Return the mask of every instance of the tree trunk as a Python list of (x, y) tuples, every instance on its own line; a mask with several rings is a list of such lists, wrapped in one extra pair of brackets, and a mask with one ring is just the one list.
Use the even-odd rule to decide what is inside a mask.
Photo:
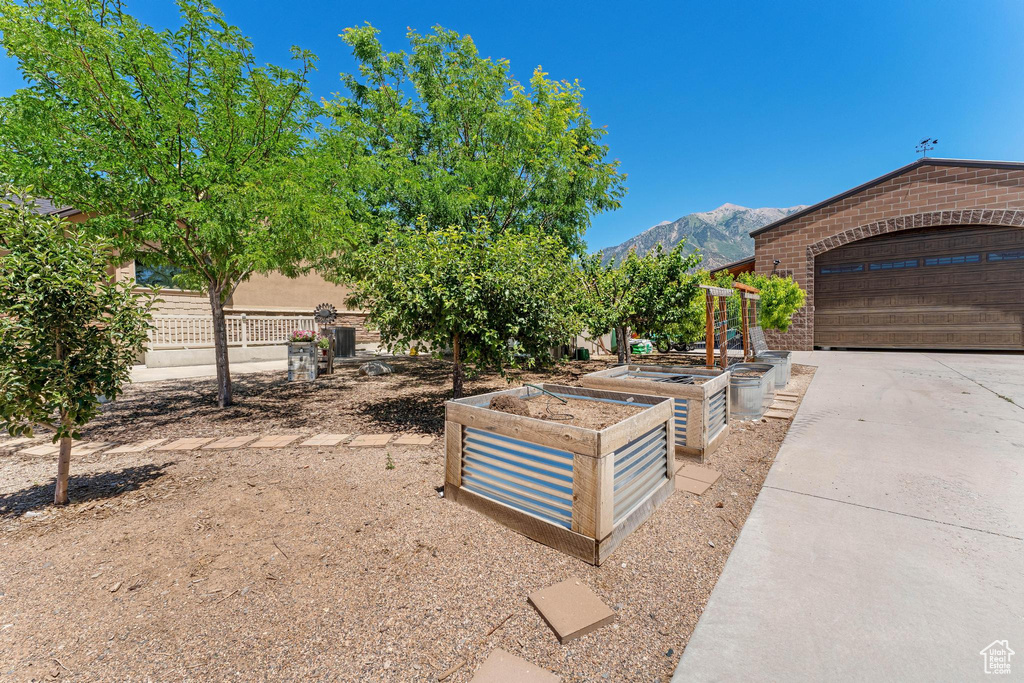
[[(72, 438), (68, 436), (60, 438), (60, 446), (58, 464), (58, 471), (55, 489), (54, 502), (55, 505), (64, 505), (68, 503), (68, 488), (71, 450), (72, 446)], [(66, 419), (63, 413), (61, 417), (62, 425)]]
[(624, 336), (625, 328), (623, 327), (616, 327), (615, 331), (617, 339), (617, 352), (618, 362), (621, 364), (627, 362), (626, 355), (628, 346), (625, 342), (625, 334)]
[(223, 408), (232, 405), (232, 389), (228, 358), (228, 345), (225, 316), (222, 298), (222, 289), (214, 283), (210, 283), (209, 292), (212, 313), (218, 393), (218, 407)]
[(623, 334), (626, 341), (625, 346), (625, 363), (629, 364), (632, 360), (631, 343), (631, 336), (629, 327), (623, 327)]
[(463, 396), (464, 384), (463, 369), (461, 359), (461, 351), (460, 336), (455, 334), (452, 341), (453, 351), (453, 398), (458, 399)]

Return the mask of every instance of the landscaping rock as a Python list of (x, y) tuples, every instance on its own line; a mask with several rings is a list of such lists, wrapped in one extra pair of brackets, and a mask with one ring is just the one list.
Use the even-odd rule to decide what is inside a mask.
[(363, 376), (376, 376), (392, 374), (393, 372), (393, 368), (385, 362), (374, 360), (360, 365), (358, 372)]
[(531, 411), (528, 403), (522, 399), (507, 395), (500, 395), (492, 398), (489, 404), (490, 409), (498, 411), (527, 417), (531, 417)]

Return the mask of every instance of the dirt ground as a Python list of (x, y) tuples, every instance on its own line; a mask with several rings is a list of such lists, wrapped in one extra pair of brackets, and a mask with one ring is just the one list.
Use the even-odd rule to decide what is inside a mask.
[[(51, 507), (55, 458), (0, 454), (0, 680), (240, 680), (467, 681), (491, 650), (499, 646), (571, 681), (669, 679), (787, 431), (789, 422), (734, 423), (732, 435), (706, 463), (724, 474), (702, 497), (679, 491), (621, 545), (603, 567), (594, 568), (528, 539), (438, 495), (443, 479), (443, 404), (448, 392), (447, 363), (421, 358), (397, 360), (394, 376), (360, 378), (351, 366), (312, 384), (289, 384), (277, 373), (239, 376), (235, 383), (237, 406), (216, 410), (214, 381), (207, 379), (135, 385), (84, 432), (85, 439), (122, 443), (160, 437), (383, 432), (425, 433), (439, 436), (430, 447), (349, 448), (344, 446), (80, 456), (72, 459), (71, 506)], [(619, 614), (616, 623), (562, 646), (526, 600), (528, 593), (572, 576), (579, 577)], [(521, 375), (518, 380), (577, 384), (579, 375), (607, 367), (608, 359), (571, 363), (551, 373)], [(504, 388), (505, 380), (495, 375), (470, 380), (467, 394)], [(803, 394), (814, 370), (797, 365), (789, 388)], [(652, 362), (679, 362), (655, 355)]]

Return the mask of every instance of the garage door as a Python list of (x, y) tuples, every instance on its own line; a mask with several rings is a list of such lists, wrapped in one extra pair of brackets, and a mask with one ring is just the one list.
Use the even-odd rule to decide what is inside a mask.
[(1024, 228), (969, 227), (965, 228), (941, 228), (895, 233), (862, 240), (827, 252), (815, 260), (814, 342), (816, 346), (858, 348), (964, 349), (1024, 350)]

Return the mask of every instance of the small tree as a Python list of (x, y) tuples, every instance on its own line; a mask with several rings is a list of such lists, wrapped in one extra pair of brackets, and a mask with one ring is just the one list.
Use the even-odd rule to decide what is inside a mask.
[(583, 321), (592, 334), (599, 335), (616, 330), (619, 361), (629, 363), (631, 356), (629, 340), (633, 331), (645, 334), (666, 334), (684, 324), (693, 315), (689, 305), (698, 291), (699, 280), (690, 272), (700, 263), (701, 256), (697, 254), (684, 255), (682, 242), (666, 253), (660, 245), (641, 257), (631, 250), (621, 264), (601, 265), (601, 253), (584, 258), (580, 272), (582, 289), (586, 292)]
[[(0, 426), (12, 435), (31, 435), (35, 426), (52, 427), (60, 447), (54, 503), (66, 504), (72, 438), (80, 438), (77, 429), (98, 414), (100, 397), (114, 398), (120, 394), (138, 354), (145, 348), (152, 301), (131, 292), (132, 282), (111, 283), (108, 268), (114, 255), (110, 244), (83, 235), (78, 226), (34, 213), (31, 198), (21, 195), (22, 201), (0, 205), (0, 361)], [(8, 186), (3, 196), (17, 195)]]
[(437, 355), (450, 348), (453, 357), (452, 388), (455, 399), (464, 395), (464, 363), (493, 368), (532, 366), (549, 359), (549, 347), (561, 343), (579, 331), (573, 315), (573, 266), (566, 247), (558, 239), (534, 232), (493, 235), (488, 225), (482, 223), (478, 230), (467, 231), (457, 227), (431, 230), (423, 226), (413, 231), (394, 229), (387, 238), (361, 252), (366, 273), (357, 285), (351, 303), (369, 310), (369, 322), (380, 330), (382, 341), (391, 351), (425, 343)]
[(293, 47), (296, 69), (257, 64), (250, 42), (207, 0), (176, 0), (183, 25), (176, 31), (156, 31), (123, 12), (120, 0), (29, 1), (4, 3), (0, 18), (4, 49), (16, 60), (29, 86), (0, 102), (0, 162), (9, 173), (59, 201), (94, 215), (88, 228), (114, 239), (125, 261), (147, 251), (181, 270), (176, 285), (206, 291), (210, 300), (220, 407), (232, 403), (224, 306), (238, 285), (255, 273), (277, 271), (296, 276), (309, 263), (340, 248), (348, 221), (338, 188), (354, 176), (311, 161), (311, 133), (322, 108), (309, 94), (308, 77), (316, 62), (313, 54)]
[(788, 330), (794, 315), (804, 304), (807, 295), (791, 277), (770, 276), (756, 273), (743, 273), (738, 276), (736, 280), (760, 289), (760, 298), (758, 310), (758, 323), (762, 328), (778, 330), (784, 332)]
[(481, 216), (494, 233), (537, 231), (559, 237), (572, 251), (583, 251), (582, 238), (593, 214), (617, 208), (625, 190), (617, 161), (606, 160), (608, 148), (600, 142), (607, 131), (593, 125), (583, 104), (580, 84), (549, 80), (539, 68), (533, 72), (528, 89), (513, 78), (508, 61), (480, 57), (472, 38), (438, 27), (426, 35), (408, 32), (411, 52), (385, 52), (372, 25), (346, 29), (342, 36), (359, 64), (359, 75), (343, 75), (348, 94), (327, 104), (338, 129), (324, 140), (329, 147), (340, 139), (338, 157), (349, 158), (352, 138), (359, 140), (367, 163), (363, 178), (367, 203), (378, 225), (427, 226), (432, 229), (455, 227), (478, 232)]

